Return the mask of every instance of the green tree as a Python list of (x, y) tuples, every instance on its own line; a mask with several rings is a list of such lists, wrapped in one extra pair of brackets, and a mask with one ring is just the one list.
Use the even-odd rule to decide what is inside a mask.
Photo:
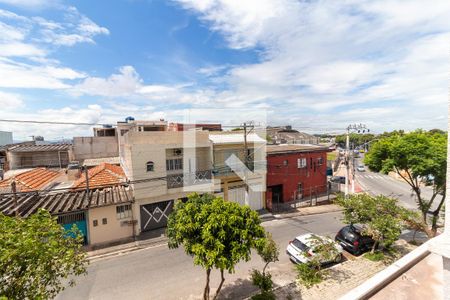
[(209, 300), (210, 289), (209, 285), (211, 269), (219, 269), (221, 274), (221, 281), (214, 297), (216, 299), (225, 280), (224, 275), (225, 270), (232, 273), (236, 264), (242, 260), (247, 261), (251, 258), (251, 249), (259, 249), (265, 242), (265, 231), (261, 225), (258, 214), (247, 206), (242, 206), (233, 202), (226, 202), (222, 198), (207, 194), (200, 195), (196, 194), (190, 194), (186, 203), (178, 201), (174, 210), (169, 217), (167, 232), (169, 248), (173, 249), (182, 245), (186, 253), (193, 257), (194, 264), (202, 266), (206, 271), (206, 281), (203, 298)]
[(324, 237), (313, 235), (309, 239), (309, 243), (311, 250), (314, 254), (311, 259), (307, 264), (301, 264), (297, 265), (297, 278), (299, 282), (309, 288), (314, 285), (320, 283), (324, 278), (326, 274), (326, 270), (322, 269), (323, 264), (326, 262), (341, 261), (341, 254), (338, 249), (335, 241), (328, 237)]
[[(82, 248), (82, 238), (78, 231), (75, 227), (70, 231), (65, 231), (47, 211), (41, 210), (25, 219), (6, 216), (0, 213), (0, 298), (5, 297), (9, 299), (44, 299), (53, 298), (65, 288), (63, 281), (71, 277), (85, 274), (87, 264), (86, 255)], [(71, 287), (75, 284), (72, 279), (67, 282)]]
[(343, 222), (349, 224), (361, 224), (363, 227), (363, 234), (371, 237), (375, 242), (371, 250), (372, 254), (379, 244), (382, 244), (385, 248), (389, 248), (400, 236), (402, 227), (407, 226), (409, 219), (413, 214), (406, 209), (398, 205), (396, 199), (386, 197), (382, 195), (373, 197), (367, 194), (356, 194), (346, 198), (341, 196), (336, 199), (336, 203), (344, 208), (343, 214), (344, 216)]
[(262, 294), (266, 293), (267, 294), (272, 291), (273, 283), (272, 278), (270, 273), (266, 273), (266, 270), (269, 264), (275, 262), (279, 260), (279, 251), (278, 247), (276, 243), (273, 239), (271, 233), (266, 233), (266, 239), (262, 246), (258, 247), (257, 251), (260, 257), (261, 257), (265, 264), (263, 268), (262, 272), (254, 269), (251, 275), (253, 284), (259, 287)]
[[(416, 196), (416, 200), (424, 222), (427, 226), (424, 227), (425, 231), (429, 237), (435, 237), (438, 226), (439, 213), (445, 201), (446, 195), (447, 135), (437, 131), (427, 132), (418, 129), (417, 131), (405, 134), (401, 133), (393, 134), (387, 137), (381, 139), (372, 145), (370, 152), (366, 155), (365, 160), (366, 165), (371, 169), (375, 171), (386, 173), (394, 171), (409, 185)], [(422, 194), (422, 186), (431, 186), (433, 189), (432, 196), (427, 200)], [(439, 201), (436, 207), (430, 211), (435, 201)], [(431, 218), (427, 218), (430, 213)]]

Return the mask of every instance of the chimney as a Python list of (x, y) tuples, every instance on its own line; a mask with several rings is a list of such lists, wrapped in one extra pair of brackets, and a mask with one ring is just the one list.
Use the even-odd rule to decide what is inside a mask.
[(67, 174), (68, 180), (76, 180), (80, 178), (81, 176), (81, 168), (78, 162), (72, 162), (68, 165), (67, 170)]

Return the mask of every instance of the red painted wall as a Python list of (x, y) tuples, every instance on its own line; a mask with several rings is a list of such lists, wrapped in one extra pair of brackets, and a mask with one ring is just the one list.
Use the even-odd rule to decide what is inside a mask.
[[(327, 159), (326, 151), (316, 151), (312, 152), (302, 152), (294, 153), (272, 154), (268, 153), (267, 158), (267, 202), (271, 202), (273, 195), (271, 187), (282, 184), (283, 186), (282, 192), (283, 196), (282, 202), (287, 202), (295, 200), (296, 192), (298, 188), (298, 183), (302, 183), (303, 189), (303, 198), (310, 196), (310, 194), (323, 193), (327, 191), (327, 178), (326, 174), (327, 164), (326, 165)], [(298, 168), (297, 161), (298, 158), (306, 158), (307, 164), (305, 168)], [(318, 165), (318, 160), (321, 156), (322, 160), (322, 164)], [(287, 161), (287, 165), (285, 165), (285, 161)]]

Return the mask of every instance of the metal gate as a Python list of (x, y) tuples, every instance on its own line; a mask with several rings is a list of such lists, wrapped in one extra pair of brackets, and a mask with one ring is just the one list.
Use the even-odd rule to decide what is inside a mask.
[(141, 224), (141, 230), (142, 232), (160, 228), (165, 227), (167, 224), (169, 214), (173, 211), (174, 200), (167, 201), (149, 204), (143, 205), (140, 206)]
[[(69, 230), (72, 229), (73, 225), (77, 225), (76, 226), (81, 233), (83, 237), (83, 241), (85, 245), (88, 243), (87, 229), (86, 218), (85, 212), (76, 212), (78, 213), (73, 213), (69, 214), (59, 215), (57, 220), (58, 224), (61, 224), (65, 230)], [(69, 234), (70, 237), (74, 234)]]

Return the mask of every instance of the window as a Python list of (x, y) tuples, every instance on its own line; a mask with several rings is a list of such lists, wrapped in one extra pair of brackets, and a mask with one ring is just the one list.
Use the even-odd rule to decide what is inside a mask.
[(102, 224), (105, 225), (107, 224), (107, 218), (103, 218), (102, 220)]
[(154, 170), (154, 163), (151, 161), (150, 161), (146, 163), (146, 168), (147, 172), (153, 172)]
[(93, 220), (93, 225), (94, 227), (98, 226), (98, 220)]
[(283, 163), (284, 166), (287, 166), (288, 164), (288, 160), (284, 160)]
[(320, 157), (318, 159), (318, 164), (320, 167), (323, 163), (323, 159), (324, 158)]
[(298, 185), (297, 190), (299, 194), (300, 192), (300, 195), (303, 191), (302, 183), (298, 183)]
[(305, 168), (307, 163), (306, 158), (298, 158), (297, 161), (298, 168)]
[(124, 205), (116, 206), (116, 209), (117, 219), (123, 219), (130, 218), (132, 215), (131, 204), (126, 204), (128, 205)]
[(177, 158), (179, 159), (170, 159), (166, 160), (166, 169), (167, 171), (176, 170), (182, 170), (183, 168), (183, 159), (181, 158)]
[(121, 129), (120, 132), (121, 137), (122, 136), (128, 132), (130, 130), (126, 129)]
[(313, 166), (313, 158), (310, 158), (310, 167), (312, 170)]

